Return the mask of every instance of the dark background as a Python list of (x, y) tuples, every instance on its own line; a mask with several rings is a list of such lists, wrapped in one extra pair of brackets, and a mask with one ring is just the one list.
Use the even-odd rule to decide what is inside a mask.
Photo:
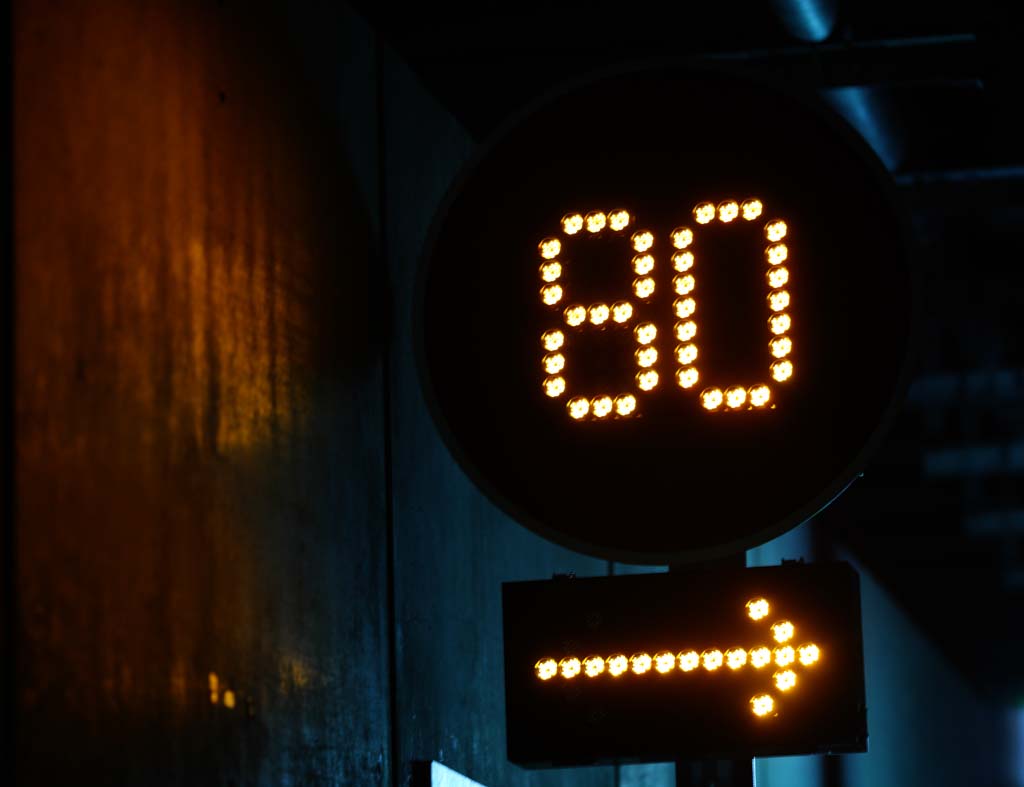
[(757, 6), (526, 3), (476, 10), (372, 4), (26, 1), (13, 3), (7, 96), (11, 109), (5, 295), (4, 489), (5, 732), (19, 784), (405, 785), (415, 760), (438, 759), (488, 785), (647, 786), (671, 784), (671, 765), (525, 773), (505, 762), (499, 583), (571, 570), (585, 576), (636, 570), (556, 549), (501, 515), (473, 488), (442, 445), (419, 392), (411, 350), (413, 276), (429, 222), (460, 166), (509, 113), (565, 78), (655, 54), (729, 64), (818, 91), (845, 114), (889, 166), (912, 218), (915, 260), (925, 273), (926, 342), (906, 406), (863, 479), (809, 526), (747, 554), (751, 564), (839, 554), (862, 568), (870, 754), (758, 762), (759, 785), (1020, 785), (1024, 780), (1020, 606), (1024, 595), (1024, 381), (1021, 153), (1019, 23), (997, 3), (770, 3)]

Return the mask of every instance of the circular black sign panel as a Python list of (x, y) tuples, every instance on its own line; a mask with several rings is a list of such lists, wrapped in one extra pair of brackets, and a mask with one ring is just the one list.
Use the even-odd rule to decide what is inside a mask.
[(418, 286), (417, 347), (427, 400), (450, 449), (476, 483), (514, 519), (552, 540), (585, 553), (632, 562), (664, 563), (710, 557), (750, 548), (804, 521), (835, 497), (852, 480), (884, 424), (900, 389), (910, 328), (911, 288), (900, 223), (889, 196), (886, 172), (857, 136), (826, 111), (784, 93), (731, 76), (660, 69), (596, 81), (548, 102), (507, 131), (470, 167), (437, 219)]

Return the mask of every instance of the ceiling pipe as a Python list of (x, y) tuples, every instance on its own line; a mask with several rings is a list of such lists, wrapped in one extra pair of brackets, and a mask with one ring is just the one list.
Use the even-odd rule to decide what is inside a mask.
[[(858, 131), (889, 171), (897, 170), (903, 157), (903, 140), (893, 115), (884, 105), (884, 95), (876, 88), (853, 86), (822, 90), (822, 97)], [(799, 40), (812, 43), (822, 43), (832, 35), (838, 14), (838, 0), (771, 0), (772, 9), (788, 33)]]
[(824, 41), (830, 36), (835, 25), (838, 9), (838, 0), (771, 0), (771, 4), (776, 15), (783, 24), (789, 34), (802, 41), (816, 43)]
[(822, 97), (857, 130), (890, 172), (898, 170), (904, 154), (902, 134), (892, 113), (886, 106), (886, 96), (880, 88), (871, 88), (852, 86), (822, 90)]

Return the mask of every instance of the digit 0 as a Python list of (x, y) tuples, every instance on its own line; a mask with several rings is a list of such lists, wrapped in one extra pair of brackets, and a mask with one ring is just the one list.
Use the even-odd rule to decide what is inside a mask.
[[(545, 331), (541, 337), (544, 373), (543, 390), (548, 397), (566, 399), (566, 409), (572, 420), (626, 418), (634, 415), (638, 408), (637, 395), (631, 391), (609, 392), (585, 395), (569, 391), (566, 379), (567, 353), (574, 334), (583, 330), (632, 329), (637, 345), (635, 356), (638, 369), (634, 381), (639, 392), (653, 391), (660, 381), (657, 369), (658, 351), (655, 341), (658, 331), (654, 323), (636, 321), (636, 309), (630, 300), (622, 300), (611, 303), (598, 302), (588, 305), (568, 302), (561, 280), (565, 262), (563, 241), (556, 237), (548, 237), (537, 244), (541, 259), (539, 270), (541, 281), (540, 296), (544, 305), (553, 310), (561, 310), (564, 326)], [(567, 215), (561, 221), (562, 234), (570, 238), (584, 233), (593, 237), (622, 236), (636, 221), (626, 210), (619, 209), (607, 213), (596, 211), (584, 215), (576, 213)], [(655, 292), (655, 281), (651, 274), (656, 264), (651, 250), (655, 237), (649, 229), (633, 232), (630, 238), (633, 249), (632, 267), (636, 277), (633, 282), (633, 294), (642, 302), (648, 301)]]
[[(672, 231), (670, 238), (675, 251), (671, 258), (676, 274), (672, 280), (675, 297), (673, 304), (675, 338), (676, 382), (682, 389), (693, 389), (700, 379), (698, 336), (698, 321), (694, 318), (697, 307), (695, 257), (692, 247), (696, 233), (690, 228), (683, 226)], [(785, 288), (790, 279), (790, 271), (785, 264), (788, 258), (788, 246), (783, 242), (789, 229), (784, 221), (777, 219), (764, 223), (766, 273), (768, 326), (770, 333), (768, 345), (769, 360), (768, 371), (775, 382), (784, 383), (792, 377), (793, 365), (789, 357), (794, 346), (789, 333), (792, 322), (787, 310), (790, 304), (790, 293)], [(706, 387), (700, 394), (701, 405), (708, 411), (734, 411), (767, 408), (771, 403), (772, 387), (763, 381), (750, 384), (735, 384), (724, 387)], [(764, 214), (761, 200), (752, 197), (741, 204), (731, 200), (723, 201), (716, 207), (712, 202), (700, 202), (692, 211), (697, 225), (708, 225), (715, 221), (730, 224), (740, 217), (747, 222), (757, 221)]]

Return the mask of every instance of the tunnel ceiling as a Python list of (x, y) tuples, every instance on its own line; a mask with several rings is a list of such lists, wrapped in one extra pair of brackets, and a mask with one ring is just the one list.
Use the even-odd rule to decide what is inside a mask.
[[(568, 78), (642, 58), (687, 57), (698, 63), (724, 63), (820, 90), (827, 99), (863, 88), (877, 128), (860, 128), (873, 146), (893, 145), (899, 152), (891, 167), (911, 214), (926, 311), (921, 354), (910, 396), (893, 432), (859, 483), (822, 517), (829, 530), (871, 567), (930, 636), (979, 687), (1016, 700), (1024, 695), (1024, 683), (1012, 656), (1024, 642), (1017, 623), (1024, 594), (1024, 361), (1022, 312), (1024, 232), (1024, 156), (1019, 147), (1023, 129), (1015, 106), (1023, 69), (1016, 56), (1012, 20), (993, 2), (950, 5), (915, 2), (843, 2), (829, 37), (813, 45), (794, 39), (778, 12), (785, 2), (740, 8), (725, 4), (581, 4), (521, 3), (492, 10), (357, 1), (356, 7), (417, 73), (426, 87), (476, 139), (483, 139), (518, 108)], [(963, 622), (971, 621), (971, 636), (964, 636)]]
[(354, 3), (409, 63), (443, 105), (477, 138), (484, 137), (513, 111), (560, 81), (598, 69), (647, 58), (686, 57), (701, 62), (722, 60), (788, 81), (823, 87), (868, 86), (882, 93), (893, 121), (913, 142), (904, 169), (1005, 165), (1013, 156), (1017, 137), (1003, 109), (1012, 101), (1012, 87), (1020, 73), (1003, 10), (986, 4), (936, 5), (916, 0), (908, 3), (842, 2), (831, 35), (818, 45), (796, 40), (772, 8), (789, 3), (757, 4), (740, 10), (728, 4), (581, 4), (519, 3), (496, 10), (483, 7), (468, 10), (427, 5), (411, 10), (396, 2)]

